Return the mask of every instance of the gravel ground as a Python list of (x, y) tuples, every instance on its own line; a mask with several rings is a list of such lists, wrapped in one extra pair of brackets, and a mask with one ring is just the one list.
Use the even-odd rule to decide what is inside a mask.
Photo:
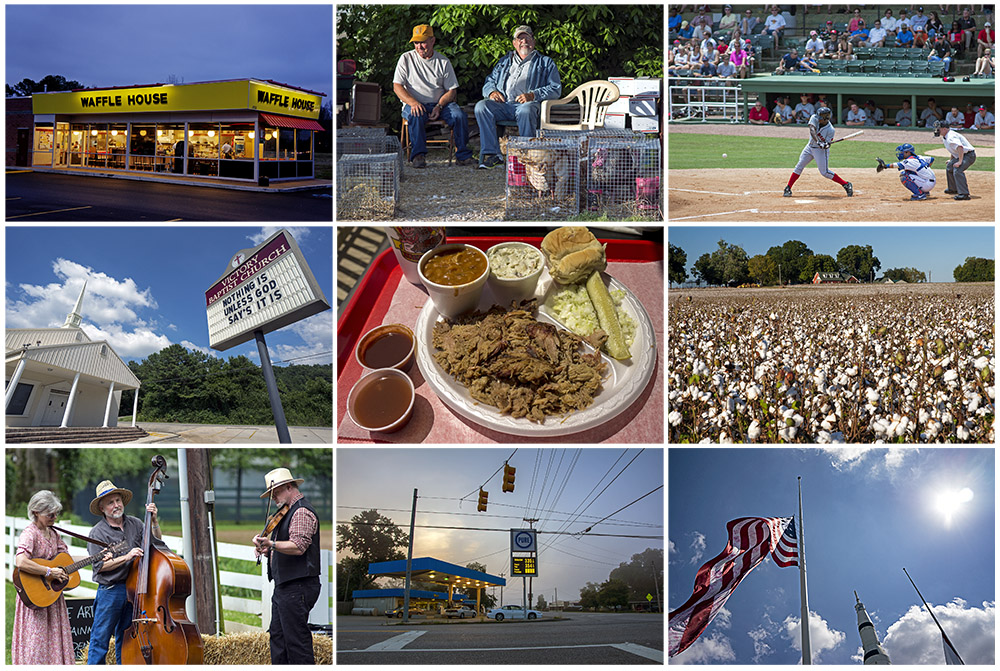
[(505, 190), (503, 165), (481, 170), (476, 165), (460, 166), (454, 163), (449, 166), (445, 151), (433, 150), (427, 153), (427, 168), (415, 169), (407, 162), (404, 167), (405, 180), (400, 183), (400, 199), (394, 220), (417, 221), (497, 221), (503, 219)]

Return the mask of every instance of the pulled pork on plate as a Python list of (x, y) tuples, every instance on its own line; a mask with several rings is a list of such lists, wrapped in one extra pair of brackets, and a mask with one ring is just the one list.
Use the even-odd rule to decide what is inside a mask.
[[(473, 399), (498, 408), (500, 412), (516, 418), (525, 417), (534, 422), (543, 422), (548, 415), (562, 415), (589, 407), (602, 388), (602, 380), (606, 365), (598, 350), (607, 336), (600, 330), (587, 339), (535, 319), (536, 301), (531, 300), (509, 310), (495, 306), (487, 312), (440, 321), (433, 328), (434, 358), (443, 369), (468, 389)], [(597, 350), (593, 352), (582, 351), (585, 341)]]

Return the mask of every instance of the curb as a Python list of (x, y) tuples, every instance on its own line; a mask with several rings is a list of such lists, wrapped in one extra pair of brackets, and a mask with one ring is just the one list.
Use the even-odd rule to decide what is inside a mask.
[(251, 184), (242, 184), (208, 183), (195, 180), (167, 180), (133, 174), (112, 172), (81, 172), (70, 170), (35, 168), (31, 170), (6, 171), (8, 175), (24, 172), (32, 172), (87, 177), (97, 177), (164, 184), (171, 184), (253, 192), (270, 193), (287, 193), (303, 191), (332, 189), (332, 180), (316, 180), (317, 184), (311, 185), (280, 187), (262, 187)]

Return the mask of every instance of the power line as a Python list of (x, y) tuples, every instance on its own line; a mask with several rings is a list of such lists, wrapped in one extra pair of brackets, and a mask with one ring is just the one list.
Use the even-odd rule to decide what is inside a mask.
[[(660, 486), (642, 496), (611, 514), (608, 517), (617, 513), (627, 508), (650, 495), (663, 488), (663, 485)], [(586, 529), (581, 533), (587, 533), (595, 526), (596, 526), (605, 520), (600, 520)]]
[[(504, 468), (502, 464), (492, 475), (483, 482), (479, 487), (468, 494), (460, 498), (459, 500), (465, 500), (470, 496), (478, 494), (478, 491), (484, 486)], [(505, 464), (517, 453), (517, 447), (514, 450), (504, 463)], [(426, 498), (442, 498), (440, 497), (423, 497)]]
[[(421, 513), (486, 517), (494, 517), (512, 519), (521, 519), (521, 515), (497, 515), (486, 513), (471, 513), (436, 511), (420, 511)], [(652, 523), (623, 520), (614, 520), (620, 526), (631, 526), (655, 528), (662, 528), (662, 525)], [(374, 509), (372, 506), (351, 506), (338, 504), (338, 508), (362, 510)], [(461, 501), (465, 500), (454, 497), (445, 497), (421, 496), (420, 499), (451, 500)], [(374, 508), (382, 512), (400, 512), (409, 513), (411, 509)], [(515, 508), (521, 508), (515, 504), (507, 504), (496, 502), (490, 502), (490, 506), (501, 506)], [(596, 515), (587, 515), (579, 514), (573, 519), (586, 518), (597, 520), (601, 519)], [(542, 512), (564, 515), (573, 515), (562, 511), (548, 510), (543, 510)]]
[[(509, 528), (500, 529), (496, 528), (465, 527), (437, 525), (422, 525), (418, 524), (414, 527), (423, 528), (468, 531), (483, 531), (509, 533)], [(663, 536), (653, 536), (622, 534), (610, 534), (592, 533), (588, 536), (601, 537), (630, 538), (658, 540), (663, 540)], [(342, 524), (354, 526), (379, 526), (379, 523), (369, 522), (338, 521), (337, 524)], [(575, 532), (547, 532), (539, 530), (538, 533), (548, 535), (575, 535)]]

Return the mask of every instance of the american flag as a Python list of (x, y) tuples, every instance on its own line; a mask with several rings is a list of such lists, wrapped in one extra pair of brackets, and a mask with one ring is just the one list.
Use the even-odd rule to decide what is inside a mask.
[(729, 540), (726, 547), (719, 555), (705, 563), (697, 572), (693, 593), (686, 603), (669, 614), (669, 656), (674, 656), (682, 652), (694, 642), (708, 626), (744, 577), (771, 553), (776, 564), (782, 567), (797, 566), (797, 542), (793, 517), (764, 518), (760, 517), (746, 517), (730, 521), (727, 525)]

